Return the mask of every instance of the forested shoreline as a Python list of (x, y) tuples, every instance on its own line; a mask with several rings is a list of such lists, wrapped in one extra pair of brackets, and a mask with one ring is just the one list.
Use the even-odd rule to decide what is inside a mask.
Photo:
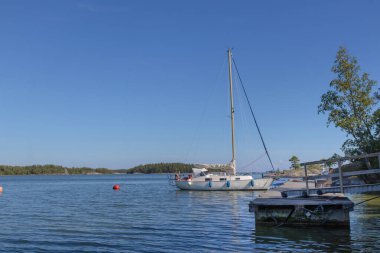
[(105, 168), (74, 167), (67, 167), (56, 165), (40, 165), (20, 166), (0, 165), (0, 175), (67, 175), (90, 174), (133, 174), (137, 173), (144, 174), (167, 173), (186, 172), (184, 173), (191, 172), (192, 164), (176, 163), (154, 163), (150, 164), (139, 165), (129, 169), (122, 169), (116, 170)]
[(193, 164), (175, 163), (150, 163), (152, 164), (147, 164), (141, 165), (131, 168), (127, 170), (127, 173), (141, 173), (145, 174), (162, 173), (175, 173), (180, 172), (187, 173), (192, 171), (190, 170), (194, 167)]
[(52, 175), (63, 174), (61, 175), (67, 174), (71, 175), (78, 174), (109, 174), (122, 173), (126, 173), (126, 170), (113, 170), (105, 168), (100, 168), (78, 167), (70, 167), (72, 168), (57, 165), (53, 165), (47, 164), (49, 165), (38, 165), (22, 166), (18, 166), (0, 165), (0, 175)]

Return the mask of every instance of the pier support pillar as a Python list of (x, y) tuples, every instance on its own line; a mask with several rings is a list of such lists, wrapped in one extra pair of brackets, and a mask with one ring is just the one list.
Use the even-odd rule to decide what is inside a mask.
[(340, 191), (343, 195), (344, 192), (343, 185), (342, 165), (342, 161), (340, 160), (339, 159), (338, 164), (339, 175), (340, 187)]
[(309, 196), (309, 189), (308, 180), (307, 169), (307, 165), (304, 165), (305, 178), (306, 182), (306, 188), (307, 196)]

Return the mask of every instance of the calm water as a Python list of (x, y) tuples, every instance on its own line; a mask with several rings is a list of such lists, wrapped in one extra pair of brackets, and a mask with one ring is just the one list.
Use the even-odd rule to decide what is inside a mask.
[[(4, 187), (4, 191), (0, 196), (0, 252), (183, 252), (279, 252), (329, 252), (333, 251), (380, 252), (380, 208), (380, 201), (374, 201), (356, 207), (351, 216), (351, 230), (343, 230), (272, 228), (255, 228), (253, 214), (248, 212), (248, 203), (254, 196), (249, 192), (192, 192), (180, 191), (168, 185), (166, 175), (89, 175), (87, 176), (16, 176), (0, 177), (0, 184)], [(121, 185), (121, 191), (113, 191), (112, 186), (117, 183)], [(369, 196), (361, 196), (353, 199), (355, 203)]]

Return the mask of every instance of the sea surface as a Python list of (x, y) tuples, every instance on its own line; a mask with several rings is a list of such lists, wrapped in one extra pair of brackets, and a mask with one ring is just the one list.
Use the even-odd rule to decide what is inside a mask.
[[(201, 192), (181, 191), (168, 184), (167, 175), (63, 175), (59, 176), (0, 176), (0, 184), (5, 190), (0, 195), (0, 252), (224, 252), (380, 252), (380, 199), (375, 200), (356, 206), (355, 211), (351, 213), (351, 228), (346, 230), (336, 229), (300, 229), (281, 227), (273, 228), (255, 227), (253, 214), (248, 212), (248, 202), (254, 198), (256, 193), (248, 192)], [(357, 202), (372, 197), (368, 195), (352, 196), (353, 201)], [(114, 183), (122, 186), (120, 191), (111, 190)]]

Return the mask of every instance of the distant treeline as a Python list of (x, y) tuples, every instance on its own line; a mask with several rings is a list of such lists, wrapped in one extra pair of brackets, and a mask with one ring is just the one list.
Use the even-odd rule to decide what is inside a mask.
[(104, 168), (90, 168), (86, 167), (74, 168), (76, 167), (70, 168), (66, 167), (57, 165), (40, 165), (22, 166), (18, 166), (0, 165), (0, 175), (38, 175), (45, 174), (49, 175), (60, 174), (105, 174), (126, 173), (130, 174), (139, 173), (145, 174), (160, 173), (173, 173), (180, 172), (186, 173), (191, 172), (192, 164), (174, 163), (156, 163), (154, 164), (150, 164), (140, 165), (129, 169), (125, 169), (115, 170)]
[(192, 171), (193, 166), (192, 164), (176, 163), (153, 163), (155, 164), (150, 164), (140, 165), (127, 170), (127, 173), (141, 173), (145, 174), (160, 173), (174, 173), (179, 172), (184, 173), (188, 173)]
[(50, 174), (97, 174), (95, 173), (103, 174), (126, 173), (126, 170), (114, 170), (103, 168), (96, 168), (96, 169), (85, 167), (75, 168), (71, 168), (55, 165), (42, 165), (20, 166), (16, 166), (0, 165), (0, 175), (27, 175)]

